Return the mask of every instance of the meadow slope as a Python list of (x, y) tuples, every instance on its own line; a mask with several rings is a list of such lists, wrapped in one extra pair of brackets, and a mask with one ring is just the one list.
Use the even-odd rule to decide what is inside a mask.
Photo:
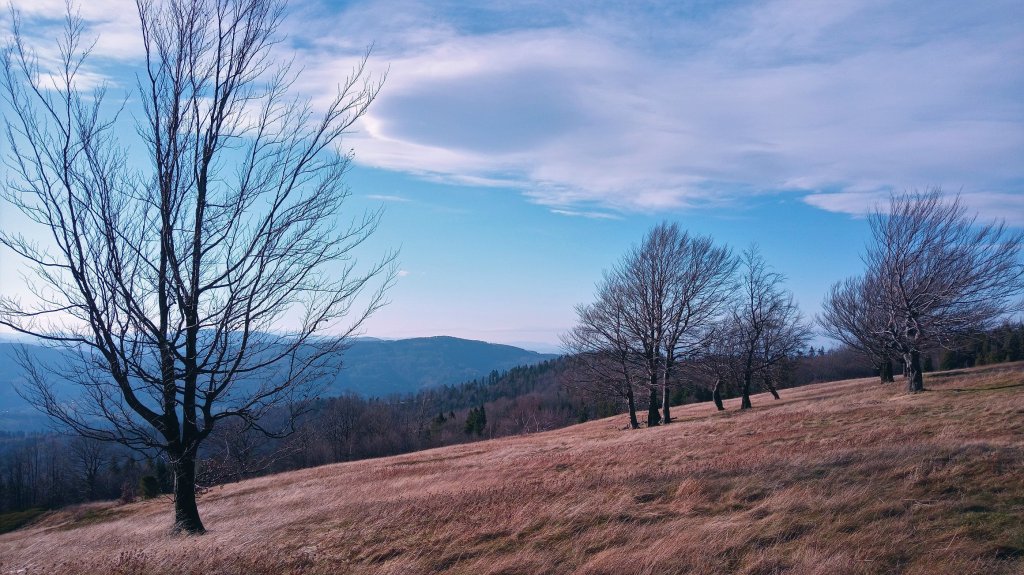
[(171, 504), (165, 499), (128, 505), (94, 504), (50, 514), (29, 527), (0, 537), (0, 573), (238, 574), (261, 573), (425, 574), (438, 572), (476, 574), (576, 573), (621, 575), (650, 573), (841, 574), (1007, 574), (1024, 572), (1024, 363), (928, 375), (925, 393), (910, 395), (867, 378), (782, 391), (782, 401), (755, 395), (754, 410), (740, 413), (734, 401), (720, 414), (708, 403), (676, 409), (677, 422), (665, 427), (625, 432), (622, 416), (546, 433), (444, 448), (391, 458), (327, 466), (236, 483), (208, 490), (199, 500), (208, 535), (190, 538), (170, 536)]

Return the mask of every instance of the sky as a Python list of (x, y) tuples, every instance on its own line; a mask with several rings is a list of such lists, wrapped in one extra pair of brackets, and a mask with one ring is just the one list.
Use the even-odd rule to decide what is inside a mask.
[[(579, 2), (520, 1), (482, 2), (290, 2), (279, 52), (302, 68), (294, 89), (321, 108), (369, 46), (371, 77), (387, 77), (378, 99), (343, 144), (356, 155), (349, 177), (352, 210), (386, 206), (381, 226), (363, 250), (368, 262), (390, 248), (401, 248), (399, 276), (384, 308), (365, 325), (365, 335), (389, 338), (450, 335), (551, 351), (575, 320), (574, 306), (592, 300), (596, 281), (652, 226), (666, 219), (739, 250), (757, 242), (769, 264), (783, 274), (807, 318), (815, 316), (829, 284), (862, 271), (859, 256), (869, 235), (864, 216), (892, 193), (938, 186), (961, 197), (982, 219), (1003, 218), (1012, 226), (1024, 226), (1024, 8), (1020, 0), (973, 2), (951, 1)], [(142, 52), (133, 1), (91, 0), (79, 8), (97, 41), (87, 76), (123, 93), (131, 89)], [(28, 33), (43, 54), (56, 35), (65, 0), (16, 0)], [(0, 279), (4, 292), (22, 290), (12, 256), (0, 253)], [(22, 226), (8, 206), (2, 207), (0, 225)]]

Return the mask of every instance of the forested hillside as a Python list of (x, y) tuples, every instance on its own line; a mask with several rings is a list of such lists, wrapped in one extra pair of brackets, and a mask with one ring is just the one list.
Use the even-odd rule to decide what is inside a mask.
[[(369, 338), (355, 338), (342, 355), (341, 370), (321, 383), (321, 397), (328, 397), (352, 394), (368, 398), (417, 393), (422, 390), (443, 385), (453, 386), (488, 374), (496, 370), (505, 371), (517, 366), (531, 365), (556, 357), (511, 346), (450, 337), (429, 337), (398, 340), (384, 340)], [(18, 394), (15, 387), (24, 385), (25, 373), (15, 357), (22, 350), (41, 365), (55, 371), (48, 379), (61, 399), (67, 401), (81, 394), (81, 388), (57, 376), (66, 362), (65, 353), (26, 341), (0, 341), (0, 431), (42, 431), (47, 428), (48, 420)]]

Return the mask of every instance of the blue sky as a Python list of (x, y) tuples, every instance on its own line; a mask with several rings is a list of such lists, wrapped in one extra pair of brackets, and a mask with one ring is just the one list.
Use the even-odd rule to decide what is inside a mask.
[[(318, 104), (325, 102), (368, 45), (373, 44), (370, 72), (388, 76), (379, 99), (344, 145), (355, 149), (356, 165), (350, 176), (353, 209), (387, 205), (380, 231), (366, 247), (367, 260), (387, 247), (401, 246), (401, 275), (386, 307), (367, 324), (367, 335), (401, 337), (442, 334), (550, 348), (573, 322), (573, 305), (588, 301), (601, 274), (652, 225), (666, 218), (739, 249), (757, 241), (771, 265), (785, 274), (806, 315), (813, 317), (829, 284), (860, 270), (859, 254), (868, 233), (862, 215), (895, 190), (939, 186), (962, 195), (973, 211), (1024, 226), (1024, 17), (1021, 1), (835, 1), (605, 3), (601, 2), (292, 2), (283, 30), (289, 38), (280, 48), (304, 69), (295, 88)], [(94, 0), (80, 9), (98, 40), (89, 74), (121, 91), (133, 86), (130, 71), (140, 56), (132, 1)], [(43, 56), (64, 0), (16, 0)], [(0, 254), (0, 280), (17, 290), (16, 263)], [(5, 207), (0, 224), (19, 225)]]

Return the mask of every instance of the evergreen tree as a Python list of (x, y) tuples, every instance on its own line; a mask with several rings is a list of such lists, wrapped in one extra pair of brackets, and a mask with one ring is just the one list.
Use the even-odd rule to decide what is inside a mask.
[(467, 414), (467, 418), (464, 425), (464, 434), (471, 435), (475, 431), (477, 424), (478, 417), (478, 412), (476, 408), (471, 408)]
[(1006, 357), (1007, 361), (1019, 361), (1024, 359), (1024, 324), (1010, 329), (1006, 341)]
[(482, 435), (486, 426), (487, 421), (485, 408), (482, 404), (478, 410), (478, 414), (475, 423), (474, 428), (474, 432), (478, 435)]

